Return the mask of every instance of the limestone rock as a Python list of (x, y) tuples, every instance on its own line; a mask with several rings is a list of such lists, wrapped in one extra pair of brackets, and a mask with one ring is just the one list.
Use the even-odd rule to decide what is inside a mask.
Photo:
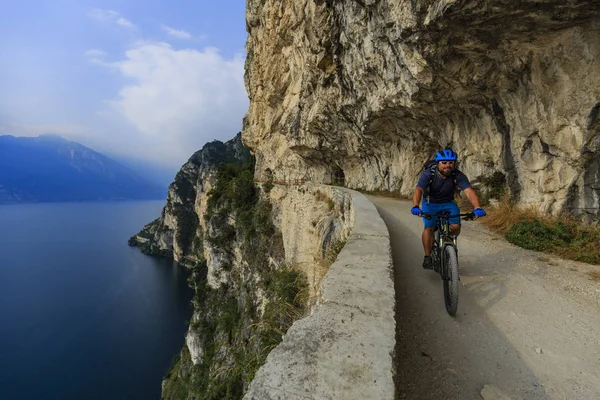
[(193, 330), (189, 330), (186, 336), (186, 345), (190, 353), (190, 356), (193, 363), (195, 366), (201, 362), (204, 352), (202, 338), (197, 332)]
[(422, 164), (439, 148), (451, 145), (460, 154), (460, 168), (483, 190), (493, 190), (482, 184), (495, 174), (502, 174), (514, 200), (554, 214), (567, 211), (593, 219), (599, 216), (600, 174), (600, 8), (595, 0), (572, 2), (557, 0), (530, 1), (378, 0), (248, 0), (246, 13), (248, 34), (245, 83), (251, 100), (244, 122), (243, 141), (254, 150), (257, 160), (257, 178), (271, 173), (275, 180), (305, 179), (328, 184), (340, 175), (348, 187), (412, 193)]
[[(186, 398), (203, 397), (219, 385), (216, 371), (234, 375), (233, 368), (241, 357), (257, 357), (253, 362), (259, 362), (274, 345), (274, 334), (282, 337), (293, 319), (302, 317), (316, 304), (321, 280), (353, 226), (354, 214), (350, 197), (339, 189), (310, 183), (289, 185), (271, 181), (254, 182), (253, 158), (238, 136), (227, 143), (211, 142), (193, 156), (181, 169), (169, 189), (167, 201), (161, 217), (146, 226), (130, 243), (141, 247), (146, 253), (167, 256), (192, 269), (188, 281), (194, 290), (194, 311), (186, 337), (186, 345), (163, 383), (163, 397), (186, 391)], [(246, 384), (243, 377), (235, 375), (230, 383), (236, 389)], [(303, 277), (309, 278), (307, 294)]]
[[(206, 144), (203, 148), (192, 155), (186, 164), (184, 164), (169, 187), (166, 204), (159, 219), (146, 226), (142, 232), (130, 240), (131, 244), (143, 245), (146, 252), (150, 254), (169, 256), (184, 266), (192, 267), (203, 262), (208, 258), (216, 257), (209, 244), (205, 244), (202, 239), (203, 233), (207, 231), (204, 217), (206, 213), (208, 194), (215, 182), (218, 165), (222, 162), (227, 163), (237, 163), (250, 162), (251, 158), (250, 152), (242, 143), (240, 133), (235, 138), (225, 143), (214, 141)], [(214, 265), (220, 265), (217, 258)]]
[(337, 246), (337, 251), (341, 250), (341, 245), (351, 232), (354, 222), (354, 214), (352, 208), (351, 198), (335, 188), (307, 183), (301, 186), (275, 186), (270, 193), (270, 200), (274, 206), (275, 225), (282, 234), (286, 263), (294, 266), (305, 273), (309, 282), (309, 298), (315, 301), (321, 281), (334, 259), (330, 259)]

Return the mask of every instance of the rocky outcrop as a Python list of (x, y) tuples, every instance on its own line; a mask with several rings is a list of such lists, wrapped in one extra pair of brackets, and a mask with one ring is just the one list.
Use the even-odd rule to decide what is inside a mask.
[(285, 263), (303, 271), (307, 278), (310, 304), (314, 305), (318, 300), (318, 293), (321, 281), (327, 272), (329, 265), (335, 261), (335, 257), (344, 245), (345, 241), (354, 225), (354, 214), (352, 208), (352, 199), (337, 188), (307, 183), (300, 186), (287, 186), (277, 185), (270, 191), (269, 199), (274, 208), (274, 224), (282, 234), (283, 245), (285, 252)]
[(146, 226), (141, 232), (130, 239), (130, 245), (138, 245), (146, 254), (171, 257), (176, 261), (188, 267), (194, 267), (202, 263), (213, 255), (209, 248), (205, 248), (202, 238), (207, 228), (204, 216), (206, 212), (209, 193), (216, 181), (218, 168), (221, 163), (248, 164), (252, 163), (253, 159), (249, 151), (242, 143), (240, 133), (235, 138), (225, 143), (215, 141), (208, 143), (200, 150), (193, 154), (177, 174), (173, 183), (169, 186), (166, 204), (159, 218)]
[(364, 0), (248, 0), (247, 5), (248, 52), (245, 81), (251, 101), (244, 123), (243, 138), (256, 154), (256, 174), (260, 177), (272, 174), (275, 180), (305, 179), (327, 183), (342, 180), (348, 187), (411, 193), (423, 162), (440, 148), (450, 145), (460, 153), (460, 168), (490, 191), (484, 183), (505, 181), (514, 200), (554, 214), (569, 212), (597, 220), (600, 195), (600, 8), (597, 1), (507, 0)]
[(168, 198), (161, 217), (147, 225), (141, 232), (130, 239), (130, 244), (139, 246), (145, 253), (169, 257), (192, 269), (189, 281), (195, 292), (193, 302), (194, 310), (184, 348), (163, 382), (163, 398), (202, 399), (240, 398), (254, 374), (294, 321), (310, 312), (310, 307), (317, 305), (319, 284), (350, 232), (354, 220), (351, 200), (337, 189), (308, 184), (297, 186), (274, 184), (271, 180), (261, 183), (254, 182), (254, 159), (238, 137), (226, 143), (212, 142), (191, 157), (179, 172), (169, 190)]

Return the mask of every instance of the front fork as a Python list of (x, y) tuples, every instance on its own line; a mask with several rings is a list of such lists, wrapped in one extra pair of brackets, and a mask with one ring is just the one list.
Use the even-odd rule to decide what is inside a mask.
[(454, 247), (456, 254), (458, 263), (458, 253), (457, 238), (453, 237), (451, 242), (444, 243), (443, 239), (439, 233), (439, 230), (434, 230), (434, 242), (432, 256), (433, 254), (433, 263), (435, 271), (441, 274), (442, 279), (447, 280), (451, 278), (447, 270), (447, 264), (445, 258), (445, 252), (444, 250), (446, 246), (450, 246)]

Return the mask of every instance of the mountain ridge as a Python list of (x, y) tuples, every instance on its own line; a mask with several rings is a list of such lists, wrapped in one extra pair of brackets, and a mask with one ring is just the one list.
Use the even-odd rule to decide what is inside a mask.
[(142, 177), (131, 169), (92, 149), (54, 134), (45, 134), (35, 137), (20, 137), (0, 134), (0, 203), (58, 202), (67, 201), (99, 201), (165, 199), (166, 190)]

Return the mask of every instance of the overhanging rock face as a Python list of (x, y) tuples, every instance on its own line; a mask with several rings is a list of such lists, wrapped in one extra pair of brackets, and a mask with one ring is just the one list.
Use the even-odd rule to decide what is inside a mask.
[(258, 371), (245, 396), (244, 400), (307, 399), (393, 399), (392, 356), (395, 344), (394, 306), (395, 302), (389, 235), (386, 227), (374, 206), (362, 194), (346, 190), (347, 196), (352, 196), (354, 226), (346, 244), (322, 281), (320, 303), (311, 315), (294, 323), (283, 340), (269, 355), (266, 363)]
[(302, 178), (329, 184), (341, 171), (348, 187), (411, 192), (423, 162), (442, 146), (450, 145), (459, 152), (460, 166), (472, 180), (506, 182), (513, 199), (551, 213), (569, 212), (597, 219), (600, 188), (600, 3), (596, 0), (573, 1), (515, 0), (410, 0), (251, 0), (247, 2), (248, 53), (245, 82), (251, 99), (242, 138), (257, 154), (257, 174), (272, 173), (275, 179)]

